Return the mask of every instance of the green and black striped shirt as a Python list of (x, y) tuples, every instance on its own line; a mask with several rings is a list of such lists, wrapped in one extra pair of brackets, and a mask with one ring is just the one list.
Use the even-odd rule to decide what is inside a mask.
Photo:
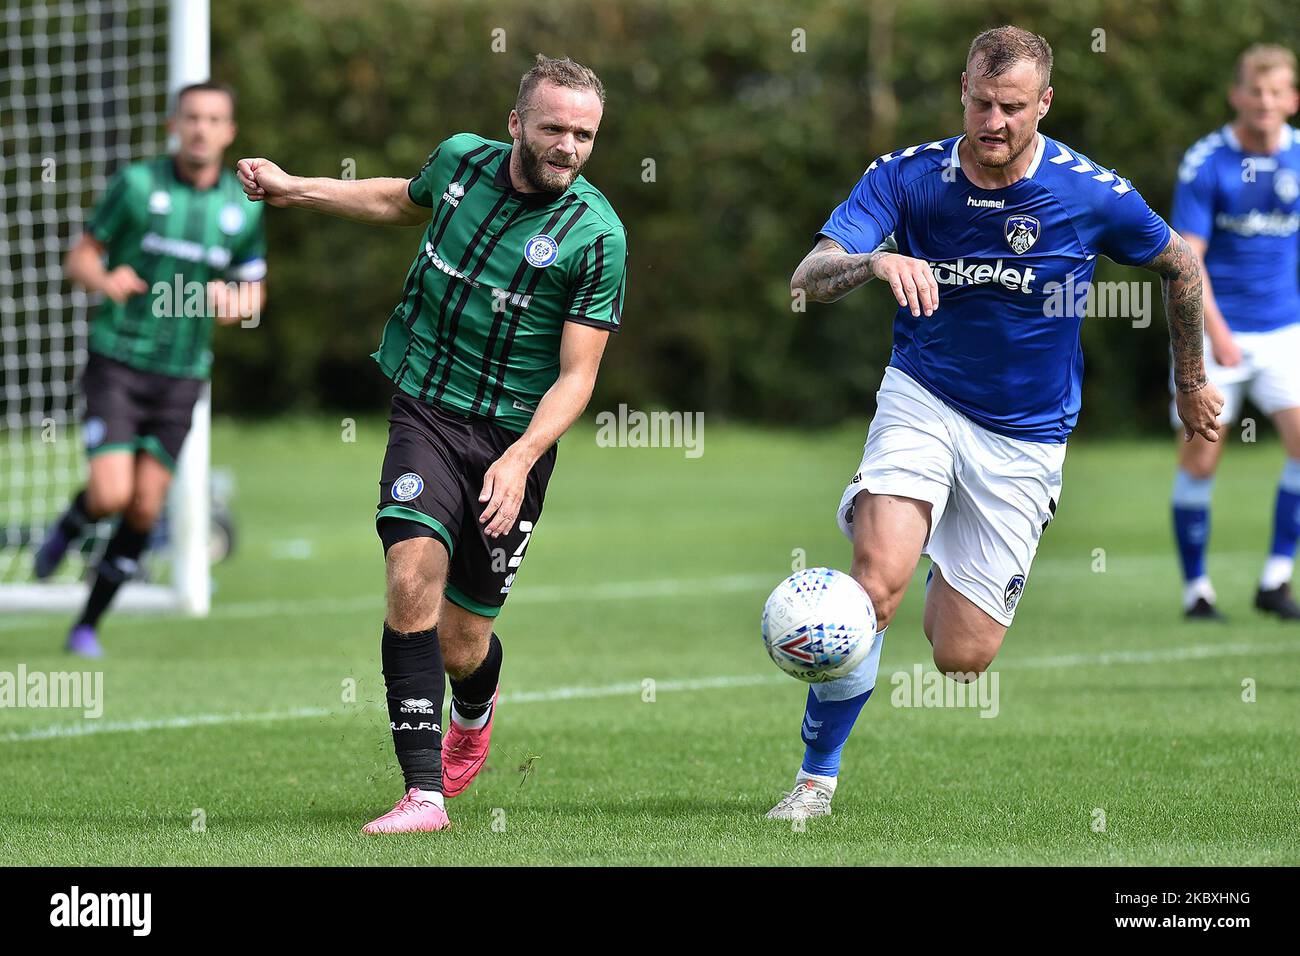
[(91, 320), (89, 349), (139, 369), (182, 378), (205, 378), (210, 374), (213, 321), (206, 307), (206, 283), (212, 279), (255, 282), (266, 276), (266, 249), (262, 221), (262, 206), (248, 201), (233, 171), (223, 170), (215, 186), (201, 191), (177, 177), (172, 157), (166, 156), (130, 164), (117, 171), (86, 224), (88, 233), (107, 247), (108, 269), (129, 264), (150, 288), (119, 305), (106, 297)]
[(509, 177), (510, 144), (459, 133), (440, 144), (407, 189), (412, 201), (433, 211), (401, 298), (386, 325), (376, 359), (383, 370), (406, 394), (466, 415), (486, 418), (512, 431), (524, 432), (541, 398), (558, 377), (561, 334), (567, 321), (618, 331), (625, 287), (626, 231), (604, 196), (581, 176), (560, 196), (516, 192)]

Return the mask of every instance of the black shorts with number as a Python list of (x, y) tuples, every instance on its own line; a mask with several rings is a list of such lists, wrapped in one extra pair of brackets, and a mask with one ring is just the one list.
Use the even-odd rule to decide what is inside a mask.
[(488, 539), (479, 520), (486, 504), (478, 501), (486, 471), (520, 436), (483, 418), (464, 416), (398, 392), (392, 399), (388, 445), (382, 469), (376, 525), (386, 548), (402, 538), (421, 535), (437, 538), (446, 546), (451, 560), (444, 597), (468, 611), (494, 618), (503, 606), (542, 510), (545, 491), (557, 457), (554, 445), (535, 464), (527, 479), (523, 500), (514, 527), (497, 539)]
[(173, 471), (192, 422), (193, 409), (202, 392), (204, 380), (170, 376), (138, 369), (104, 355), (91, 352), (80, 385), (86, 401), (83, 436), (88, 457), (110, 451), (146, 452)]

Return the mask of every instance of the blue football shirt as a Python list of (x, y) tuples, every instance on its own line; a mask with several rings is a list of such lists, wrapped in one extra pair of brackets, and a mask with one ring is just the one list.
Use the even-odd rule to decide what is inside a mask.
[(1170, 238), (1169, 228), (1126, 180), (1057, 141), (1039, 134), (1031, 166), (1021, 181), (990, 191), (973, 185), (960, 169), (957, 136), (888, 153), (872, 162), (848, 198), (834, 210), (819, 234), (835, 241), (849, 253), (868, 253), (892, 234), (900, 254), (929, 261), (939, 287), (940, 305), (932, 316), (913, 317), (909, 309), (899, 308), (895, 320), (891, 363), (966, 416), (995, 433), (1036, 442), (1063, 443), (1077, 422), (1083, 373), (1081, 296), (1089, 287), (1098, 254), (1125, 265), (1143, 265), (1163, 251)]
[(1279, 152), (1269, 156), (1245, 152), (1228, 125), (1195, 143), (1185, 154), (1179, 170), (1171, 220), (1172, 228), (1207, 240), (1206, 267), (1216, 301), (1230, 329), (1235, 332), (1269, 332), (1300, 321), (1300, 131), (1284, 126)]

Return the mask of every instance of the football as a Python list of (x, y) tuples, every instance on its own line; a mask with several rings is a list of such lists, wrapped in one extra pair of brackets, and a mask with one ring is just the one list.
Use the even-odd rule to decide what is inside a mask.
[(876, 616), (872, 602), (863, 588), (849, 575), (833, 569), (818, 567), (798, 571), (779, 584), (767, 599), (762, 617), (761, 630), (767, 653), (783, 671), (805, 682), (818, 683), (836, 679), (852, 672), (869, 654), (876, 637)]

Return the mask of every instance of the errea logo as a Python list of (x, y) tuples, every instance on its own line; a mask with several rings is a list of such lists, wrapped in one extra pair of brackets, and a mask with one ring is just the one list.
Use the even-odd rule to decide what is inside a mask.
[(460, 199), (465, 195), (465, 188), (457, 181), (452, 181), (442, 196), (443, 201), (454, 207), (458, 206)]
[(436, 713), (433, 702), (426, 698), (411, 698), (402, 700), (400, 709), (402, 713), (412, 713), (429, 714)]

